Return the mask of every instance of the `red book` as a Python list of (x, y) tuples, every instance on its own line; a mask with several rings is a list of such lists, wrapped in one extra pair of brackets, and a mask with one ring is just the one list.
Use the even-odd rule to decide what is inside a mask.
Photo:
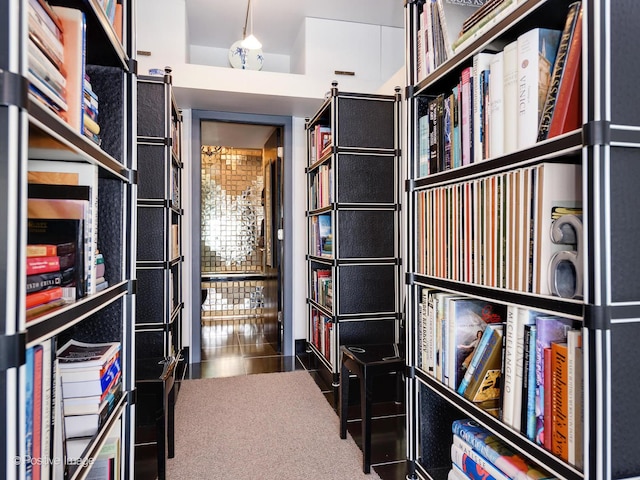
[(50, 302), (51, 301), (59, 299), (63, 297), (63, 291), (62, 287), (56, 287), (32, 293), (26, 295), (26, 307), (27, 309)]
[(581, 104), (581, 61), (582, 39), (582, 7), (578, 13), (578, 18), (567, 55), (567, 59), (565, 64), (563, 77), (560, 84), (553, 114), (551, 121), (547, 138), (550, 138), (575, 129), (579, 128), (582, 123)]
[(28, 257), (26, 261), (26, 265), (27, 269), (26, 274), (29, 275), (59, 271), (60, 269), (60, 260), (58, 256), (47, 256), (45, 257)]

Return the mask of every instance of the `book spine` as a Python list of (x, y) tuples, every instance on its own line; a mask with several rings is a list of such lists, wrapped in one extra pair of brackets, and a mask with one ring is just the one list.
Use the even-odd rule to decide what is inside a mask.
[(485, 466), (479, 463), (470, 455), (465, 452), (456, 445), (452, 443), (451, 450), (451, 459), (467, 476), (470, 480), (510, 480), (505, 475), (494, 476)]
[(520, 394), (515, 391), (517, 355), (518, 347), (516, 337), (516, 331), (518, 311), (518, 307), (510, 304), (507, 308), (507, 320), (505, 324), (504, 347), (504, 374), (502, 378), (502, 421), (509, 426), (513, 426), (513, 418), (515, 411), (515, 397)]
[(560, 83), (562, 79), (570, 45), (578, 16), (578, 12), (581, 6), (581, 2), (575, 2), (569, 6), (568, 13), (562, 33), (551, 78), (551, 82), (548, 88), (546, 98), (542, 109), (538, 131), (537, 141), (541, 141), (547, 138), (552, 117), (558, 95)]
[(575, 28), (571, 41), (565, 65), (564, 70), (550, 124), (547, 138), (551, 138), (558, 135), (579, 127), (582, 123), (581, 112), (581, 78), (582, 34), (582, 7), (578, 12)]
[(58, 256), (53, 256), (49, 257), (31, 257), (27, 258), (26, 263), (26, 275), (34, 275), (44, 273), (48, 273), (58, 271), (60, 270), (60, 260)]
[(497, 480), (508, 480), (508, 477), (502, 472), (492, 463), (475, 450), (473, 448), (469, 443), (465, 441), (458, 435), (453, 435), (452, 452), (452, 460), (457, 464), (456, 460), (453, 457), (455, 448), (457, 458), (459, 458), (460, 454), (468, 455), (476, 464), (486, 471), (489, 475)]
[(483, 399), (476, 399), (475, 397), (479, 389), (483, 387), (482, 382), (486, 374), (489, 369), (500, 369), (500, 363), (502, 356), (502, 324), (494, 324), (487, 327), (483, 335), (488, 337), (486, 345), (483, 351), (478, 354), (479, 358), (474, 370), (471, 374), (471, 378), (467, 387), (464, 393), (465, 398), (474, 401), (479, 401), (488, 400), (491, 398)]
[(62, 298), (63, 294), (63, 289), (60, 287), (55, 287), (26, 295), (26, 309), (30, 308), (47, 303), (48, 302)]
[(568, 438), (569, 434), (568, 429), (568, 382), (567, 367), (568, 358), (567, 343), (555, 342), (551, 344), (552, 360), (552, 365), (551, 380), (552, 384), (551, 399), (552, 422), (551, 439), (551, 452), (568, 462)]
[(32, 293), (43, 290), (50, 287), (62, 285), (62, 272), (49, 272), (45, 273), (27, 276), (26, 291), (27, 294)]

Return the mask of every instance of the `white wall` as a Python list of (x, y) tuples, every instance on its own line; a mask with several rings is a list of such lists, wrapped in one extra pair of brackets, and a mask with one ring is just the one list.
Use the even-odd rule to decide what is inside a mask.
[(293, 259), (294, 264), (293, 273), (293, 290), (292, 294), (293, 302), (292, 314), (294, 333), (294, 339), (306, 339), (307, 334), (306, 291), (306, 262), (305, 258), (307, 241), (306, 198), (306, 187), (307, 183), (305, 171), (306, 163), (306, 142), (305, 119), (298, 117), (292, 117), (293, 167), (293, 190), (292, 195), (293, 209), (292, 213), (293, 217), (292, 222), (294, 230)]
[(150, 56), (137, 55), (139, 74), (147, 74), (150, 68), (161, 68), (185, 63), (187, 57), (186, 34), (186, 13), (185, 0), (137, 0), (136, 46), (137, 50), (151, 52)]

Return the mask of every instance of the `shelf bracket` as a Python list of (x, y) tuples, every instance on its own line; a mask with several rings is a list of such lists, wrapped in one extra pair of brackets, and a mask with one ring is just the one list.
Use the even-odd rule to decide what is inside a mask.
[(28, 102), (28, 80), (24, 77), (12, 72), (0, 70), (0, 105), (5, 106), (17, 106), (21, 109), (26, 109)]
[(585, 313), (584, 324), (588, 329), (595, 330), (611, 330), (611, 310), (609, 306), (585, 305)]
[(133, 389), (128, 391), (127, 394), (127, 403), (130, 405), (135, 405), (137, 402), (137, 388), (134, 387)]
[(407, 365), (405, 367), (405, 378), (413, 380), (415, 377), (415, 366)]
[(608, 121), (604, 121), (591, 121), (583, 126), (583, 137), (584, 145), (590, 146), (603, 145), (609, 145), (611, 141), (611, 123)]
[(128, 68), (130, 72), (137, 76), (138, 74), (138, 64), (137, 59), (130, 58), (128, 62)]
[(137, 294), (137, 281), (136, 279), (132, 279), (127, 282), (127, 292), (129, 295), (133, 295)]
[(26, 332), (22, 332), (17, 334), (0, 336), (0, 350), (3, 354), (0, 358), (0, 371), (4, 372), (9, 369), (21, 366), (26, 362)]
[(129, 180), (131, 184), (136, 185), (138, 184), (138, 174), (137, 170), (130, 170)]

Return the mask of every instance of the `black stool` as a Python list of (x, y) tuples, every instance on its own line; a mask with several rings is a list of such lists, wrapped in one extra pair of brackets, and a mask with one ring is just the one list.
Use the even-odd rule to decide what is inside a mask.
[(371, 408), (373, 389), (373, 377), (388, 374), (395, 372), (399, 374), (403, 372), (405, 363), (402, 353), (396, 344), (385, 344), (383, 345), (354, 345), (341, 347), (340, 398), (340, 437), (344, 440), (347, 436), (347, 419), (349, 391), (349, 373), (355, 374), (360, 381), (361, 401), (362, 429), (363, 459), (363, 473), (370, 473), (371, 455)]

